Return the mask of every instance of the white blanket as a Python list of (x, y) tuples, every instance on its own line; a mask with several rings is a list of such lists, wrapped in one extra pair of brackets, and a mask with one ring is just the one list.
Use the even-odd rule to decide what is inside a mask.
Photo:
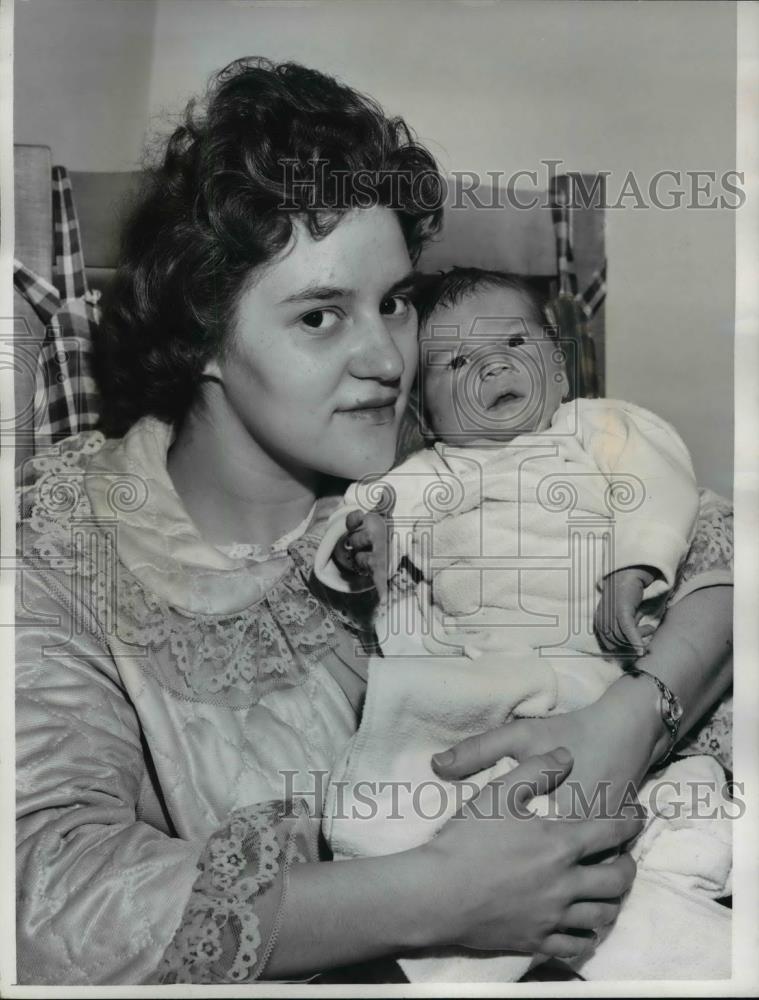
[[(432, 656), (417, 640), (406, 638), (386, 641), (384, 657), (371, 660), (366, 703), (360, 728), (332, 772), (325, 805), (324, 832), (337, 858), (394, 853), (425, 843), (485, 781), (512, 768), (514, 761), (505, 760), (475, 777), (463, 796), (431, 771), (430, 757), (461, 739), (520, 716), (542, 716), (571, 709), (598, 697), (620, 669), (614, 664), (591, 658), (584, 660), (549, 660), (534, 650), (486, 654), (478, 658)], [(680, 803), (676, 820), (653, 815), (633, 849), (640, 875), (615, 927), (580, 971), (591, 978), (722, 978), (730, 976), (730, 913), (713, 901), (730, 891), (731, 853), (730, 804), (723, 793), (724, 772), (712, 758), (700, 757), (677, 762), (649, 781), (639, 792), (644, 805), (656, 790), (658, 803)], [(532, 963), (528, 956), (449, 953), (401, 961), (412, 982), (516, 981)], [(712, 820), (694, 817), (693, 781), (704, 782), (699, 793), (718, 813)], [(656, 912), (656, 933), (651, 933), (651, 912)]]

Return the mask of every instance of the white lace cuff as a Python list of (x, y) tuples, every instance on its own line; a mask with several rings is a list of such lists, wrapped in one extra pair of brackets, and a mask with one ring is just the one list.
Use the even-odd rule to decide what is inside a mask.
[(302, 802), (269, 801), (235, 812), (227, 825), (210, 838), (198, 862), (200, 872), (178, 928), (162, 959), (156, 974), (157, 981), (164, 984), (185, 983), (225, 984), (250, 982), (260, 978), (275, 947), (287, 891), (288, 874), (292, 864), (318, 860), (317, 844), (318, 824), (313, 820)]

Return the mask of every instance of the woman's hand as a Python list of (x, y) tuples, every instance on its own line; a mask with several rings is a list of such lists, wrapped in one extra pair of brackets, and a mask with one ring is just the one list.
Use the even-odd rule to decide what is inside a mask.
[(654, 684), (642, 679), (622, 677), (595, 704), (563, 715), (539, 719), (521, 719), (463, 741), (447, 752), (433, 757), (432, 765), (437, 774), (448, 780), (462, 779), (492, 765), (505, 756), (520, 760), (532, 755), (545, 753), (558, 745), (568, 747), (575, 759), (571, 779), (555, 790), (556, 810), (560, 815), (578, 817), (616, 814), (621, 804), (628, 805), (627, 814), (636, 814), (633, 792), (657, 756), (660, 738), (666, 734), (661, 718), (658, 692)]
[(528, 759), (503, 778), (490, 783), (429, 843), (418, 849), (421, 868), (429, 872), (437, 888), (429, 920), (448, 923), (437, 935), (434, 942), (487, 950), (504, 950), (566, 958), (580, 956), (594, 944), (593, 932), (615, 920), (622, 895), (629, 889), (635, 874), (635, 863), (626, 853), (607, 863), (587, 864), (588, 857), (616, 851), (640, 832), (642, 821), (631, 818), (573, 822), (540, 818), (528, 812), (527, 805), (532, 796), (549, 792), (564, 780), (572, 768), (571, 755), (563, 749)]

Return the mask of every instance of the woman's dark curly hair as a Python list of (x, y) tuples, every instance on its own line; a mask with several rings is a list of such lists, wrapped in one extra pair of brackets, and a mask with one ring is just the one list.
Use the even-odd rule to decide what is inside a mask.
[(182, 123), (169, 138), (162, 161), (147, 171), (145, 189), (124, 228), (119, 269), (103, 301), (103, 324), (95, 347), (95, 367), (102, 398), (102, 425), (107, 434), (121, 435), (139, 418), (149, 414), (173, 423), (180, 422), (196, 397), (207, 362), (221, 353), (239, 297), (252, 270), (271, 260), (288, 245), (296, 218), (303, 221), (314, 239), (331, 231), (347, 209), (379, 204), (395, 210), (413, 261), (441, 223), (442, 182), (432, 155), (417, 142), (402, 118), (387, 118), (375, 102), (322, 73), (291, 63), (276, 65), (258, 57), (236, 60), (214, 76), (202, 106), (191, 100)]

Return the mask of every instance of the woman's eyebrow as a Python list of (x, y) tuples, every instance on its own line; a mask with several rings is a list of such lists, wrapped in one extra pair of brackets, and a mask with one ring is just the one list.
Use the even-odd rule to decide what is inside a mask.
[(412, 290), (419, 280), (419, 274), (412, 269), (392, 284), (385, 295), (389, 295), (402, 291)]
[(280, 304), (294, 303), (307, 301), (320, 300), (318, 301), (349, 297), (353, 293), (348, 290), (336, 287), (316, 284), (312, 284), (291, 295), (281, 300)]
[[(350, 297), (354, 295), (353, 291), (335, 286), (322, 285), (314, 283), (281, 300), (279, 304), (286, 304), (310, 301), (324, 301)], [(408, 289), (412, 287), (416, 278), (416, 273), (412, 270), (393, 283), (385, 294), (392, 295), (399, 291)]]

